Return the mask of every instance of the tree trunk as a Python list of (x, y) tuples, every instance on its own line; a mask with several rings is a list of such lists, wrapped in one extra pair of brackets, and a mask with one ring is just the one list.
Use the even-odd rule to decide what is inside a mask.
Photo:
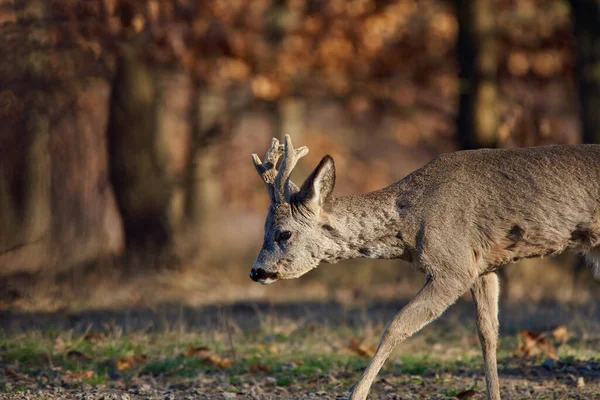
[(0, 195), (0, 277), (21, 273), (59, 273), (74, 267), (121, 251), (121, 227), (112, 192), (107, 182), (107, 169), (105, 133), (109, 88), (106, 66), (86, 48), (79, 46), (61, 10), (42, 0), (0, 1), (0, 78)]
[[(600, 21), (600, 2), (596, 0), (571, 0), (571, 11), (574, 30), (577, 46), (577, 64), (575, 77), (578, 86), (579, 106), (579, 112), (581, 127), (581, 142), (586, 143), (600, 143)], [(576, 269), (587, 270), (587, 262), (583, 256), (577, 256)]]
[(172, 183), (167, 174), (164, 162), (165, 144), (160, 142), (159, 111), (159, 96), (158, 73), (141, 60), (134, 49), (123, 45), (120, 53), (112, 91), (108, 132), (110, 171), (111, 180), (123, 220), (126, 246), (128, 253), (137, 255), (148, 254), (144, 259), (144, 263), (156, 261), (156, 257), (172, 245), (173, 231), (168, 216), (172, 193)]
[(583, 143), (600, 143), (600, 0), (571, 0), (572, 14), (577, 45), (577, 76), (580, 105), (580, 112), (582, 139)]
[(49, 116), (33, 110), (29, 118), (29, 122), (27, 150), (25, 161), (24, 182), (24, 204), (23, 225), (24, 242), (31, 243), (38, 241), (44, 236), (50, 237), (51, 217), (51, 175), (52, 167), (49, 144), (50, 138), (49, 125)]
[(208, 216), (213, 215), (221, 204), (219, 175), (215, 173), (219, 168), (219, 147), (216, 139), (223, 136), (223, 131), (229, 123), (227, 115), (227, 101), (223, 95), (197, 85), (194, 97), (194, 115), (192, 116), (194, 125), (193, 136), (193, 145), (191, 155), (191, 163), (189, 173), (187, 205), (187, 213), (194, 230), (199, 227), (206, 221)]
[(460, 88), (459, 111), (457, 125), (457, 139), (461, 149), (471, 149), (483, 147), (495, 147), (497, 143), (496, 133), (498, 124), (496, 103), (498, 94), (497, 73), (497, 47), (495, 38), (494, 19), (491, 0), (456, 0), (456, 9), (459, 26), (457, 48), (460, 71)]
[(131, 265), (137, 260), (139, 264), (172, 267), (179, 261), (196, 253), (200, 243), (200, 230), (207, 214), (213, 214), (219, 206), (218, 176), (216, 165), (218, 158), (216, 139), (221, 137), (221, 122), (224, 106), (216, 95), (211, 95), (184, 73), (164, 70), (151, 66), (138, 56), (135, 49), (123, 47), (115, 79), (111, 105), (111, 114), (108, 132), (110, 146), (111, 178), (124, 222), (127, 249)]

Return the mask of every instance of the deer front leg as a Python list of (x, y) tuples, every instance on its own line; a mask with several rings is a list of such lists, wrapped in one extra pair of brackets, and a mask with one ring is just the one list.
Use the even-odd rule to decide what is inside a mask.
[(439, 316), (463, 294), (472, 284), (471, 280), (467, 278), (463, 281), (457, 278), (445, 279), (441, 277), (427, 279), (428, 280), (420, 291), (392, 320), (386, 328), (376, 352), (353, 391), (350, 400), (365, 400), (376, 376), (396, 345), (412, 335)]
[(490, 273), (479, 278), (474, 284), (471, 290), (476, 309), (476, 316), (478, 333), (484, 359), (486, 380), (487, 396), (488, 400), (500, 400), (499, 384), (496, 355), (498, 335), (498, 306), (499, 284), (497, 273)]

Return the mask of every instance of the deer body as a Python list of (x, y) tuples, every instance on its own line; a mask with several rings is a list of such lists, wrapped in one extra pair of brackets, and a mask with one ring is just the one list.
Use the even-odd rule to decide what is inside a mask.
[(262, 283), (299, 277), (322, 262), (330, 263), (352, 258), (399, 258), (409, 261), (426, 274), (426, 282), (422, 289), (389, 323), (373, 358), (352, 393), (352, 399), (366, 399), (370, 386), (395, 345), (413, 334), (440, 315), (470, 288), (475, 303), (478, 331), (484, 357), (488, 399), (500, 399), (496, 360), (498, 328), (498, 279), (495, 271), (506, 264), (525, 258), (557, 254), (569, 248), (588, 254), (595, 266), (593, 275), (600, 279), (600, 264), (594, 257), (600, 247), (600, 145), (554, 146), (516, 149), (464, 151), (442, 155), (398, 182), (375, 192), (338, 198), (332, 195), (335, 178), (334, 160), (326, 156), (300, 189), (289, 181), (289, 176), (275, 170), (279, 158), (283, 155), (280, 170), (287, 170), (307, 149), (294, 150), (288, 135), (284, 147), (274, 140), (264, 164), (255, 156), (255, 165), (269, 188), (272, 202), (267, 219), (263, 247), (252, 270), (251, 278)]

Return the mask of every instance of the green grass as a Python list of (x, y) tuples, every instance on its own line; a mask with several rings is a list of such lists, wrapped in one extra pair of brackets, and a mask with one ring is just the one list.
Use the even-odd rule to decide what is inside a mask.
[[(37, 379), (45, 374), (57, 373), (67, 376), (88, 371), (94, 372), (90, 378), (74, 380), (73, 384), (101, 385), (116, 380), (126, 380), (138, 377), (148, 377), (166, 383), (184, 382), (201, 376), (223, 374), (228, 375), (229, 390), (235, 391), (240, 382), (239, 376), (254, 375), (258, 377), (269, 377), (277, 387), (285, 387), (317, 379), (324, 390), (350, 387), (359, 377), (369, 360), (347, 348), (350, 339), (368, 336), (367, 344), (376, 344), (378, 337), (351, 329), (321, 327), (314, 329), (297, 329), (282, 333), (278, 327), (271, 329), (261, 329), (251, 332), (169, 332), (157, 334), (137, 333), (126, 335), (118, 333), (106, 334), (103, 339), (96, 342), (86, 340), (85, 335), (72, 332), (45, 331), (14, 335), (0, 334), (0, 361), (2, 366), (32, 379)], [(446, 386), (444, 395), (453, 396), (466, 389), (453, 387), (438, 376), (445, 372), (481, 370), (483, 363), (477, 342), (445, 337), (442, 347), (437, 336), (426, 336), (412, 339), (397, 349), (385, 365), (381, 376), (409, 384), (421, 384), (424, 377), (434, 377)], [(575, 362), (579, 359), (597, 358), (600, 353), (586, 347), (584, 343), (574, 341), (560, 348), (559, 355), (563, 363)], [(186, 350), (206, 345), (210, 354), (231, 359), (231, 366), (224, 367), (207, 363), (197, 356), (185, 357)], [(515, 360), (516, 339), (511, 336), (502, 339), (498, 353), (500, 368), (508, 368)], [(117, 369), (119, 359), (144, 355), (145, 359), (124, 370)], [(17, 383), (0, 385), (0, 391), (18, 391), (25, 387)], [(334, 374), (336, 379), (325, 379)], [(536, 362), (544, 361), (542, 356)]]

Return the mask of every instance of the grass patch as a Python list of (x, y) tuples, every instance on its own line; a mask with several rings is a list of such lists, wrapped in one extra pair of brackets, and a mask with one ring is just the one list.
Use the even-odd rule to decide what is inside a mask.
[(290, 377), (284, 377), (277, 379), (276, 384), (278, 386), (289, 386), (291, 383), (292, 382)]
[[(349, 341), (354, 338), (365, 337), (365, 333), (355, 329), (320, 327), (308, 330), (298, 329), (283, 333), (265, 329), (247, 332), (169, 332), (152, 334), (136, 333), (125, 335), (118, 333), (107, 333), (92, 335), (50, 331), (13, 335), (0, 334), (0, 361), (12, 382), (0, 386), (1, 391), (18, 391), (22, 380), (40, 381), (41, 377), (57, 376), (76, 385), (84, 384), (94, 386), (124, 381), (128, 382), (135, 378), (158, 380), (166, 385), (189, 381), (202, 376), (225, 376), (226, 385), (234, 391), (244, 383), (244, 376), (268, 377), (274, 386), (284, 388), (314, 381), (320, 389), (349, 387), (357, 380), (369, 361), (348, 348)], [(418, 385), (443, 373), (456, 373), (475, 370), (482, 372), (483, 361), (477, 344), (447, 337), (440, 348), (439, 338), (425, 337), (400, 346), (385, 365), (382, 375), (392, 377), (401, 377), (402, 382)], [(591, 358), (600, 356), (575, 340), (560, 349), (561, 362), (566, 364), (577, 363), (581, 355)], [(516, 339), (510, 337), (501, 339), (498, 353), (500, 369), (507, 368), (515, 362), (513, 350), (516, 346)], [(448, 397), (460, 392), (457, 388), (447, 387), (443, 393)], [(376, 343), (377, 339), (373, 338), (366, 343)], [(451, 383), (441, 380), (443, 386)]]

